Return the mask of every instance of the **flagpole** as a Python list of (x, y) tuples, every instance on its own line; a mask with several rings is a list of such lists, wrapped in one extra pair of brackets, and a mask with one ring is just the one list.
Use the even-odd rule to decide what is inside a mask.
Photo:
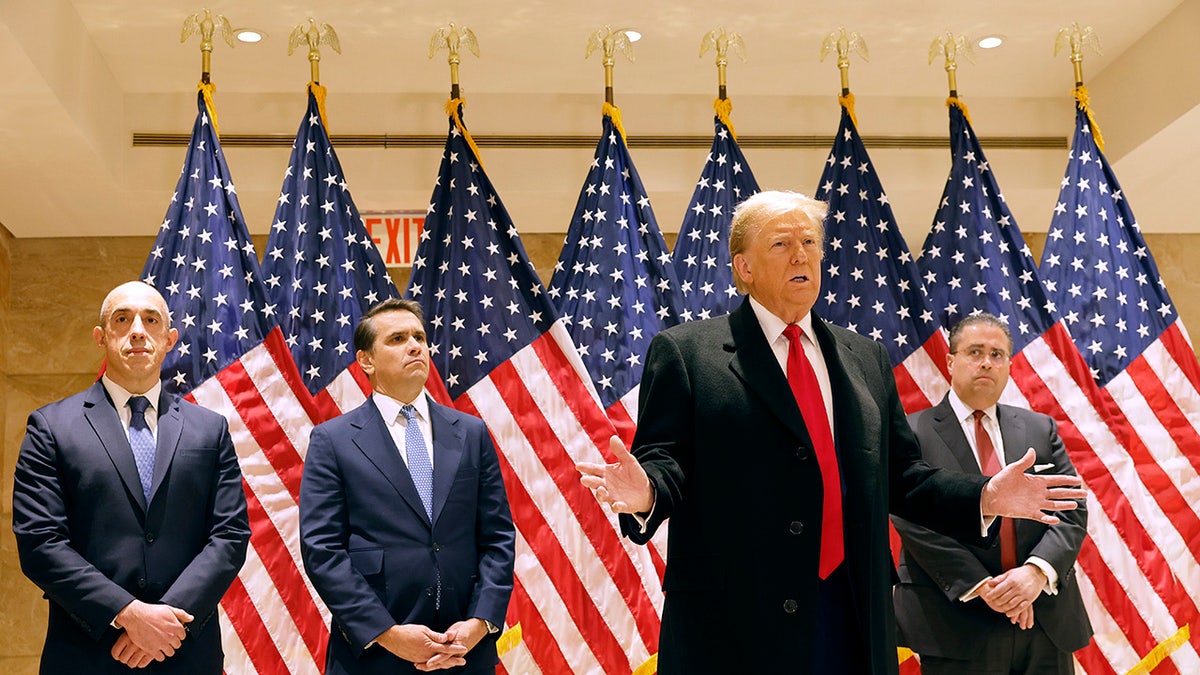
[(313, 18), (309, 16), (307, 24), (303, 23), (296, 25), (289, 36), (288, 45), (288, 56), (292, 55), (297, 47), (308, 45), (308, 52), (307, 57), (310, 62), (311, 82), (318, 85), (320, 81), (319, 70), (319, 64), (321, 59), (320, 45), (329, 45), (336, 53), (341, 54), (340, 41), (332, 26), (326, 23), (319, 26)]
[(613, 70), (615, 61), (615, 52), (619, 49), (631, 63), (634, 59), (632, 43), (628, 33), (629, 29), (622, 28), (614, 30), (607, 25), (592, 34), (588, 40), (585, 53), (585, 60), (598, 48), (602, 50), (603, 56), (602, 64), (605, 72), (605, 101), (607, 105), (614, 106)]
[(841, 78), (841, 96), (846, 97), (850, 95), (849, 80), (850, 53), (853, 51), (862, 57), (865, 61), (869, 61), (868, 49), (864, 38), (857, 32), (847, 32), (843, 26), (836, 31), (829, 33), (823, 41), (819, 60), (823, 61), (831, 53), (837, 53), (837, 65)]
[(203, 9), (203, 17), (199, 12), (186, 17), (182, 25), (180, 42), (184, 43), (191, 35), (199, 33), (201, 42), (200, 47), (202, 55), (202, 71), (201, 82), (205, 85), (210, 84), (211, 60), (211, 54), (214, 46), (213, 39), (214, 33), (219, 29), (221, 37), (232, 49), (235, 45), (231, 25), (227, 18), (222, 15), (213, 16), (208, 9)]
[(839, 70), (841, 82), (841, 93), (839, 97), (839, 103), (846, 108), (855, 127), (857, 127), (857, 121), (854, 109), (854, 98), (850, 91), (849, 82), (850, 52), (853, 51), (862, 57), (865, 61), (869, 61), (869, 55), (865, 39), (857, 32), (847, 32), (843, 26), (827, 35), (822, 44), (820, 58), (821, 62), (831, 53), (837, 53), (837, 66)]
[(971, 45), (963, 35), (956, 36), (951, 32), (947, 31), (933, 40), (930, 46), (929, 55), (929, 63), (932, 64), (940, 56), (944, 57), (949, 86), (949, 98), (958, 99), (956, 75), (958, 65), (957, 60), (959, 54), (965, 55), (970, 62), (974, 63), (974, 55)]
[(459, 79), (460, 49), (465, 46), (477, 59), (480, 55), (477, 39), (472, 30), (466, 26), (458, 27), (451, 21), (447, 27), (439, 28), (432, 36), (429, 51), (429, 58), (433, 58), (436, 53), (444, 47), (448, 52), (447, 60), (450, 67), (451, 88), (450, 95), (451, 100), (457, 100), (461, 98)]
[(731, 47), (736, 55), (745, 63), (746, 58), (743, 39), (739, 33), (728, 31), (723, 27), (718, 27), (706, 33), (701, 42), (700, 53), (701, 58), (710, 50), (715, 50), (718, 76), (718, 100), (727, 100), (727, 78), (728, 52)]
[(1065, 47), (1069, 48), (1070, 60), (1073, 65), (1075, 84), (1073, 94), (1079, 108), (1086, 113), (1091, 132), (1098, 148), (1102, 153), (1104, 149), (1104, 140), (1090, 106), (1090, 99), (1087, 89), (1084, 85), (1082, 64), (1083, 58), (1083, 49), (1085, 45), (1091, 48), (1098, 54), (1102, 53), (1099, 39), (1091, 26), (1081, 27), (1076, 21), (1071, 26), (1060, 29), (1056, 37), (1054, 51), (1055, 57)]

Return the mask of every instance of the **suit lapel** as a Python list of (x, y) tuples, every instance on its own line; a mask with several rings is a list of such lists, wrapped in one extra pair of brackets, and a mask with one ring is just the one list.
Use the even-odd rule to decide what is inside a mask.
[(977, 475), (982, 475), (979, 463), (974, 454), (960, 422), (957, 418), (947, 395), (942, 401), (932, 412), (935, 429), (945, 445), (958, 463), (960, 470), (966, 473)]
[(1013, 463), (1021, 459), (1029, 447), (1025, 425), (1023, 419), (1006, 406), (997, 405), (997, 416), (1004, 447), (1005, 465)]
[(440, 406), (429, 400), (429, 409), (434, 448), (433, 473), (433, 498), (432, 511), (435, 524), (447, 498), (451, 487), (458, 472), (464, 449), (464, 435), (456, 420), (452, 419)]
[(417, 489), (380, 413), (373, 400), (369, 400), (360, 417), (352, 423), (359, 428), (354, 435), (353, 441), (358, 448), (388, 481), (402, 498), (425, 523), (429, 522)]
[(179, 399), (162, 391), (158, 406), (157, 436), (155, 462), (150, 497), (152, 501), (170, 466), (178, 446), (182, 430), (182, 416)]
[(729, 367), (742, 381), (762, 399), (767, 407), (794, 433), (801, 438), (811, 447), (812, 443), (785, 375), (775, 358), (747, 298), (728, 317), (733, 342), (726, 347), (734, 352)]
[(101, 382), (97, 381), (87, 392), (84, 401), (84, 415), (107, 453), (131, 496), (145, 511), (146, 504), (137, 468), (127, 436), (115, 408)]

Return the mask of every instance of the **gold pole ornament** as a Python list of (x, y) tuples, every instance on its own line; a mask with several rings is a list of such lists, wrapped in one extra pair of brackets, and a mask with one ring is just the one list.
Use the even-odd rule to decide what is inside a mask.
[(970, 120), (966, 107), (958, 98), (956, 75), (958, 54), (964, 55), (971, 64), (975, 62), (973, 50), (969, 41), (962, 35), (955, 36), (952, 32), (948, 31), (933, 40), (929, 50), (929, 63), (933, 64), (940, 55), (945, 57), (945, 68), (948, 77), (949, 89), (948, 106), (952, 105), (960, 107), (969, 124)]
[(214, 33), (219, 29), (221, 37), (232, 49), (235, 45), (233, 31), (227, 18), (222, 15), (217, 15), (213, 17), (209, 10), (205, 7), (202, 18), (200, 13), (196, 13), (187, 17), (182, 24), (181, 43), (185, 42), (191, 35), (199, 33), (201, 37), (202, 67), (201, 84), (210, 84), (211, 58)]
[(715, 50), (719, 89), (718, 98), (724, 101), (727, 97), (726, 77), (728, 61), (728, 53), (731, 48), (742, 62), (746, 61), (744, 42), (740, 34), (731, 31), (727, 32), (725, 28), (721, 27), (709, 31), (702, 39), (699, 56), (703, 57), (708, 51)]
[(1099, 39), (1091, 26), (1081, 27), (1077, 22), (1073, 22), (1072, 26), (1063, 28), (1057, 33), (1053, 55), (1057, 56), (1064, 47), (1069, 48), (1071, 61), (1074, 69), (1075, 85), (1073, 93), (1079, 109), (1084, 111), (1088, 117), (1090, 129), (1098, 148), (1103, 152), (1104, 146), (1103, 137), (1092, 113), (1088, 92), (1083, 83), (1082, 64), (1084, 46), (1088, 46), (1098, 54), (1103, 53)]
[[(597, 49), (601, 49), (603, 53), (603, 64), (605, 71), (605, 99), (607, 107), (614, 107), (613, 84), (613, 69), (615, 52), (619, 49), (631, 63), (635, 61), (632, 42), (627, 33), (628, 29), (624, 28), (613, 30), (610, 26), (606, 25), (590, 36), (587, 42), (585, 54), (585, 60)], [(615, 123), (619, 117), (613, 117)]]
[(436, 53), (444, 47), (448, 52), (448, 62), (450, 66), (451, 88), (450, 96), (452, 100), (461, 99), (459, 79), (460, 49), (464, 47), (478, 58), (480, 53), (476, 37), (472, 30), (466, 26), (458, 27), (454, 22), (450, 22), (448, 27), (440, 28), (433, 34), (429, 49), (429, 58), (433, 58)]
[(314, 19), (310, 17), (307, 23), (298, 24), (291, 32), (288, 42), (288, 55), (292, 56), (297, 47), (308, 45), (308, 57), (311, 67), (311, 81), (316, 84), (320, 83), (319, 70), (319, 63), (321, 59), (320, 50), (320, 45), (329, 45), (336, 53), (341, 54), (340, 41), (332, 26), (326, 23), (319, 26)]
[(862, 57), (864, 61), (869, 61), (869, 55), (865, 39), (857, 32), (847, 32), (843, 26), (836, 31), (829, 33), (825, 38), (822, 44), (820, 58), (822, 63), (830, 53), (837, 53), (837, 66), (840, 72), (841, 84), (841, 92), (838, 99), (840, 105), (846, 109), (855, 127), (858, 125), (854, 109), (854, 98), (850, 91), (848, 73), (850, 62), (850, 55), (852, 51)]

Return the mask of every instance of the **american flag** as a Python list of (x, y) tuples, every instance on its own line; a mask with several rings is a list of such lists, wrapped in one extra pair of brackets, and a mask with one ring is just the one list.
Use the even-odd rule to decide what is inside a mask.
[(181, 175), (142, 276), (163, 293), (181, 338), (164, 363), (164, 386), (227, 418), (242, 470), (252, 532), (247, 560), (219, 606), (227, 673), (320, 673), (326, 647), (328, 614), (301, 571), (298, 535), (298, 498), (303, 458), (316, 409), (290, 356), (262, 284), (259, 265), (214, 126), (210, 90), (198, 94), (198, 112)]
[[(1193, 566), (1200, 549), (1200, 524), (1193, 506), (1200, 496), (1200, 366), (1129, 205), (1112, 170), (1092, 134), (1086, 109), (1079, 107), (1072, 147), (1040, 267), (1050, 297), (1062, 312), (1069, 332), (1095, 377), (1131, 425), (1135, 436), (1123, 440), (1124, 450), (1103, 459), (1110, 463), (1132, 462), (1139, 477), (1147, 484), (1163, 517), (1150, 510), (1144, 525), (1168, 560), (1149, 560), (1152, 565), (1188, 559), (1176, 569), (1189, 599), (1133, 595), (1135, 616), (1090, 600), (1089, 611), (1096, 629), (1100, 654), (1088, 653), (1089, 659), (1105, 659), (1118, 672), (1130, 671), (1154, 645), (1170, 639), (1184, 623), (1192, 622), (1200, 590)], [(1173, 662), (1181, 673), (1198, 670), (1193, 650), (1184, 650)], [(1108, 555), (1103, 541), (1097, 541), (1102, 556), (1114, 569), (1114, 581), (1124, 582), (1119, 559)], [(1139, 582), (1130, 587), (1145, 592), (1145, 585)], [(1163, 613), (1163, 602), (1171, 611)]]
[(671, 260), (646, 193), (626, 146), (624, 134), (607, 111), (603, 116), (603, 132), (582, 189), (548, 291), (581, 355), (606, 411), (626, 443), (631, 443), (637, 417), (637, 400), (645, 353), (651, 339), (661, 330), (679, 322), (679, 287)]
[(629, 674), (651, 660), (657, 649), (661, 587), (647, 550), (630, 544), (619, 535), (615, 520), (579, 482), (575, 461), (603, 461), (613, 431), (574, 346), (531, 265), (513, 223), (483, 169), (472, 141), (461, 123), (461, 100), (451, 100), (449, 133), (406, 295), (422, 304), (430, 329), (431, 360), (443, 377), (454, 407), (484, 419), (496, 442), (517, 534), (516, 578), (505, 631), (499, 641), (503, 669), (514, 675), (576, 673)]
[(715, 131), (713, 142), (680, 229), (673, 253), (674, 268), (679, 279), (681, 298), (680, 320), (706, 319), (727, 314), (743, 300), (734, 285), (728, 244), (732, 213), (737, 204), (761, 190), (732, 132), (719, 115), (714, 119)]
[(263, 262), (263, 279), (286, 341), (306, 385), (322, 408), (322, 421), (363, 404), (371, 386), (355, 360), (353, 333), (361, 315), (374, 304), (398, 295), (377, 247), (366, 231), (347, 186), (345, 175), (330, 141), (313, 87), (310, 83), (307, 111), (300, 124), (279, 196)]
[[(974, 311), (987, 310), (1009, 323), (1015, 343), (1010, 382), (1003, 401), (1053, 415), (1072, 460), (1089, 489), (1089, 534), (1078, 557), (1076, 577), (1090, 606), (1129, 620), (1126, 654), (1134, 659), (1196, 617), (1195, 603), (1185, 588), (1200, 588), (1195, 557), (1172, 526), (1155, 491), (1165, 484), (1159, 467), (1142, 465), (1133, 460), (1145, 449), (1131, 451), (1121, 446), (1135, 436), (1126, 419), (1114, 413), (1112, 398), (1097, 385), (1040, 280), (1030, 252), (1002, 196), (994, 176), (959, 102), (950, 107), (951, 171), (919, 264), (936, 316), (947, 327)], [(1090, 612), (1099, 636), (1076, 657), (1089, 673), (1117, 672), (1095, 647), (1112, 624)], [(1194, 649), (1187, 644), (1174, 655), (1182, 672), (1200, 672)]]
[(887, 197), (848, 109), (842, 106), (840, 126), (815, 195), (830, 204), (826, 222), (825, 260), (822, 266), (821, 295), (814, 308), (822, 318), (877, 340), (887, 348), (903, 406), (908, 414), (937, 404), (948, 390), (947, 343), (930, 305), (915, 262), (901, 235)]

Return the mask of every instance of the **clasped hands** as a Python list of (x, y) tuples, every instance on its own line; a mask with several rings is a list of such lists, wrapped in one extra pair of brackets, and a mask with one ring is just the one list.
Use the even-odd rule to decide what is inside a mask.
[[(1034, 465), (1036, 454), (1031, 447), (1021, 459), (1006, 466), (985, 484), (980, 503), (982, 514), (986, 517), (999, 516), (1034, 520), (1050, 525), (1058, 524), (1060, 519), (1046, 512), (1074, 510), (1086, 495), (1078, 476), (1067, 474), (1042, 475), (1024, 473)], [(616, 513), (648, 513), (654, 506), (654, 493), (647, 475), (635, 457), (628, 452), (619, 437), (610, 437), (610, 449), (616, 461), (612, 463), (576, 463), (582, 485), (590, 489), (599, 501)]]
[(161, 662), (173, 655), (187, 635), (186, 625), (194, 620), (193, 616), (182, 609), (163, 604), (150, 604), (134, 599), (116, 615), (116, 623), (123, 629), (111, 651), (113, 658), (131, 668), (143, 668), (155, 661)]
[(1033, 603), (1043, 590), (1047, 582), (1046, 574), (1033, 563), (1026, 563), (987, 580), (978, 587), (977, 594), (994, 611), (1006, 615), (1009, 620), (1023, 630), (1031, 629), (1035, 621)]
[(426, 672), (466, 665), (465, 655), (489, 632), (485, 623), (476, 617), (452, 624), (443, 634), (420, 624), (395, 625), (376, 639), (377, 644), (398, 657), (413, 663), (418, 671)]

